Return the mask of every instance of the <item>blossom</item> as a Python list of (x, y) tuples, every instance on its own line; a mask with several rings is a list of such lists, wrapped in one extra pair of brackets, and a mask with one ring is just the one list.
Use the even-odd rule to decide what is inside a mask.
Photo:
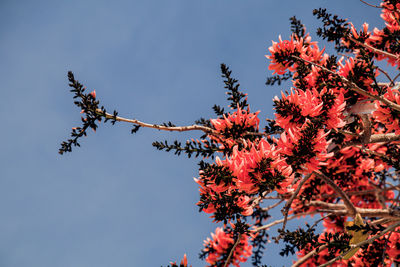
[[(224, 264), (224, 260), (229, 254), (235, 243), (234, 235), (232, 231), (224, 231), (224, 229), (220, 227), (216, 227), (215, 233), (211, 233), (211, 239), (207, 238), (204, 242), (204, 247), (203, 251), (207, 254), (206, 262), (210, 264), (209, 266), (216, 266), (221, 263)], [(249, 234), (241, 234), (239, 243), (236, 246), (234, 250), (230, 259), (229, 263), (235, 265), (233, 266), (239, 267), (241, 262), (245, 262), (247, 258), (251, 256), (252, 252), (252, 247), (249, 243)]]
[(242, 109), (238, 106), (236, 111), (227, 115), (223, 114), (222, 118), (214, 119), (209, 120), (215, 129), (219, 136), (214, 135), (210, 135), (210, 138), (217, 141), (222, 144), (221, 148), (225, 148), (226, 145), (228, 149), (229, 148), (233, 147), (235, 143), (235, 139), (245, 136), (249, 132), (253, 132), (258, 131), (259, 124), (259, 120), (258, 115), (260, 111), (254, 113), (250, 113), (250, 111)]
[(292, 71), (296, 70), (293, 64), (293, 60), (289, 57), (292, 55), (296, 55), (298, 56), (305, 53), (307, 49), (303, 43), (303, 39), (297, 39), (292, 35), (290, 40), (282, 40), (281, 36), (279, 36), (279, 42), (272, 41), (272, 46), (268, 49), (271, 55), (265, 57), (271, 60), (268, 69), (270, 70), (274, 70), (273, 74), (277, 74), (281, 75), (287, 72), (287, 70)]
[[(374, 118), (383, 124), (384, 124), (388, 131), (389, 132), (393, 132), (396, 134), (400, 134), (400, 117), (398, 113), (394, 111), (389, 107), (382, 103), (378, 101), (376, 103), (377, 110), (373, 113)], [(386, 93), (384, 95), (385, 98), (397, 104), (400, 104), (400, 93), (398, 89), (399, 88), (395, 88), (391, 87), (393, 88), (388, 88)]]

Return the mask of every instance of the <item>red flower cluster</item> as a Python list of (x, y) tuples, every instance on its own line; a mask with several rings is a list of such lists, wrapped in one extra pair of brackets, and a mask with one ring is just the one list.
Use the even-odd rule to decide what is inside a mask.
[[(256, 134), (259, 125), (258, 112), (251, 113), (238, 107), (236, 111), (217, 119), (212, 119), (211, 123), (217, 133), (208, 137), (220, 144), (220, 148), (230, 150), (222, 159), (217, 157), (212, 167), (221, 171), (201, 171), (200, 176), (196, 181), (200, 186), (201, 199), (198, 203), (206, 213), (214, 213), (213, 217), (222, 210), (229, 214), (228, 221), (236, 214), (251, 216), (259, 207), (259, 198), (270, 192), (275, 192), (284, 199), (296, 190), (302, 177), (308, 174), (323, 172), (348, 195), (353, 207), (374, 210), (385, 209), (394, 203), (395, 194), (393, 190), (384, 189), (380, 175), (389, 171), (394, 163), (387, 160), (389, 148), (387, 143), (367, 141), (373, 135), (400, 134), (399, 113), (390, 106), (368, 96), (381, 96), (395, 104), (400, 105), (400, 94), (397, 86), (389, 85), (381, 86), (378, 92), (376, 80), (380, 74), (365, 55), (369, 53), (379, 60), (385, 58), (393, 65), (399, 65), (397, 61), (378, 50), (383, 47), (389, 53), (393, 52), (388, 45), (393, 41), (388, 34), (399, 31), (399, 3), (395, 7), (384, 0), (382, 17), (386, 23), (387, 30), (376, 30), (372, 33), (368, 32), (368, 24), (362, 25), (362, 30), (358, 32), (352, 24), (348, 24), (350, 34), (341, 38), (341, 44), (353, 50), (354, 56), (345, 60), (333, 61), (307, 34), (303, 37), (292, 35), (290, 39), (273, 42), (267, 57), (270, 61), (269, 69), (280, 76), (288, 71), (293, 72), (293, 87), (290, 92), (274, 98), (275, 112), (275, 125), (281, 128), (280, 135), (268, 139)], [(289, 213), (294, 214), (302, 212), (325, 214), (321, 210), (321, 206), (343, 212), (343, 216), (333, 215), (323, 220), (324, 233), (344, 232), (344, 223), (347, 219), (346, 206), (337, 202), (341, 197), (331, 185), (321, 181), (318, 175), (312, 175), (299, 191), (299, 195), (308, 194), (305, 198), (294, 199)], [(233, 232), (218, 228), (211, 238), (205, 241), (205, 249), (208, 253), (207, 262), (215, 267), (228, 254), (234, 243)], [(368, 262), (373, 265), (375, 260), (368, 256), (377, 253), (372, 246), (360, 251), (351, 259), (338, 261), (331, 266), (364, 266)], [(399, 259), (400, 250), (398, 233), (383, 236), (387, 241), (379, 243), (387, 248), (385, 262), (389, 264)], [(251, 246), (246, 243), (250, 236), (243, 234), (240, 242), (233, 252), (232, 264), (236, 266), (250, 256)], [(327, 250), (322, 250), (306, 262), (307, 266), (316, 266), (341, 253), (333, 254)], [(310, 245), (297, 253), (302, 257), (314, 248)], [(356, 86), (365, 93), (358, 93), (352, 87)], [(320, 234), (318, 240), (321, 244), (325, 235)], [(374, 51), (370, 46), (381, 47)], [(328, 73), (324, 68), (330, 68)], [(372, 192), (363, 194), (357, 192)]]
[(218, 266), (225, 263), (232, 249), (234, 249), (228, 264), (232, 264), (237, 267), (239, 267), (241, 262), (245, 262), (252, 253), (252, 247), (249, 243), (249, 236), (246, 234), (242, 234), (236, 246), (235, 245), (235, 240), (233, 236), (233, 231), (225, 232), (223, 228), (217, 227), (215, 233), (211, 233), (212, 239), (208, 238), (204, 241), (204, 252), (208, 253), (206, 260), (210, 265), (208, 266)]
[[(259, 120), (258, 115), (260, 111), (251, 114), (249, 110), (243, 110), (238, 106), (236, 111), (231, 114), (225, 115), (224, 113), (223, 118), (213, 119), (209, 120), (215, 129), (219, 136), (211, 135), (210, 138), (217, 141), (221, 144), (220, 148), (223, 149), (226, 147), (231, 148), (236, 144), (237, 140), (234, 140), (244, 137), (247, 131), (258, 131), (259, 124)], [(236, 132), (232, 134), (235, 130)]]

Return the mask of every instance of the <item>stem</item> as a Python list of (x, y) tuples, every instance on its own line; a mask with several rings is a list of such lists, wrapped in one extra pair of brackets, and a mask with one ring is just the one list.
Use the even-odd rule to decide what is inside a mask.
[(386, 56), (390, 58), (398, 61), (399, 60), (399, 56), (373, 47), (365, 43), (363, 43), (357, 40), (350, 36), (348, 38), (355, 43), (368, 49), (375, 53), (380, 54)]
[(239, 234), (236, 241), (234, 245), (230, 251), (230, 252), (226, 261), (225, 262), (224, 267), (227, 267), (229, 263), (230, 259), (232, 256), (235, 249), (239, 243), (241, 238), (241, 234)]
[(99, 115), (103, 115), (104, 117), (109, 119), (113, 119), (117, 121), (126, 122), (138, 125), (143, 127), (152, 128), (160, 130), (171, 131), (178, 131), (180, 132), (185, 131), (200, 130), (206, 133), (217, 135), (217, 133), (212, 129), (208, 127), (200, 125), (182, 126), (168, 127), (168, 126), (153, 124), (145, 123), (135, 119), (129, 119), (117, 116), (114, 117), (112, 114), (106, 113), (105, 114), (99, 109), (95, 110)]
[[(360, 208), (356, 208), (357, 213), (358, 213), (363, 217), (379, 217), (388, 218), (394, 220), (400, 220), (400, 212), (392, 209), (374, 209)], [(346, 216), (350, 215), (348, 210), (343, 207), (343, 209), (337, 209), (323, 208), (316, 210), (317, 212), (326, 213), (331, 213), (338, 216)]]
[(376, 5), (372, 5), (372, 4), (365, 2), (367, 1), (360, 0), (361, 2), (369, 6), (376, 8), (383, 8), (381, 7)]
[(285, 206), (282, 210), (284, 217), (282, 229), (283, 230), (285, 229), (288, 215), (289, 210), (292, 203), (296, 197), (299, 193), (302, 187), (305, 183), (312, 175), (313, 174), (309, 174), (302, 179), (299, 184), (295, 191), (288, 201)]
[(345, 192), (331, 180), (331, 179), (321, 172), (316, 173), (316, 175), (325, 181), (342, 199), (347, 209), (350, 213), (350, 215), (354, 217), (356, 215), (357, 211), (355, 207)]
[[(262, 230), (267, 229), (271, 227), (281, 223), (284, 222), (284, 218), (278, 220), (276, 220), (266, 225), (261, 226), (257, 228), (253, 229), (253, 232), (257, 232)], [(299, 213), (286, 218), (287, 221), (303, 216), (306, 216), (311, 215), (317, 213), (315, 212), (307, 212), (303, 213)]]
[(276, 207), (281, 204), (284, 200), (285, 199), (281, 199), (281, 200), (267, 207), (263, 208), (262, 207), (262, 211), (268, 211)]
[(296, 267), (300, 266), (311, 257), (318, 253), (319, 252), (327, 248), (327, 246), (329, 245), (325, 244), (321, 246), (317, 248), (316, 248), (307, 254), (292, 265), (292, 267)]

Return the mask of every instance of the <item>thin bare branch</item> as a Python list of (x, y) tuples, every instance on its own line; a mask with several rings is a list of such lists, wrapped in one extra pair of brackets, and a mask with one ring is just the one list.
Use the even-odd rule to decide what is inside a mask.
[(361, 2), (369, 6), (376, 8), (383, 8), (381, 6), (373, 5), (369, 3), (365, 2), (367, 1), (361, 0), (360, 0)]
[(284, 200), (285, 199), (281, 199), (281, 200), (267, 207), (263, 208), (262, 207), (262, 211), (268, 211), (280, 205)]
[[(395, 84), (394, 80), (390, 77), (388, 73), (381, 68), (379, 67), (377, 67), (379, 71), (383, 73), (388, 79), (390, 82), (390, 86), (394, 86)], [(379, 86), (379, 83), (378, 84)]]
[[(356, 212), (360, 214), (363, 217), (377, 217), (390, 218), (396, 220), (400, 219), (400, 211), (399, 211), (392, 209), (374, 209), (360, 208), (356, 208)], [(317, 212), (326, 213), (331, 213), (338, 216), (347, 216), (351, 215), (347, 209), (338, 209), (322, 208), (317, 210)]]
[(317, 176), (324, 180), (342, 199), (345, 205), (351, 216), (355, 216), (357, 212), (355, 207), (351, 201), (350, 200), (347, 194), (328, 177), (324, 174), (321, 172), (315, 172)]
[[(256, 232), (266, 229), (267, 229), (271, 227), (281, 223), (284, 222), (284, 218), (278, 220), (276, 220), (266, 225), (261, 226), (256, 228), (251, 231)], [(286, 218), (287, 221), (303, 216), (307, 216), (310, 215), (317, 213), (313, 211), (314, 212), (309, 212), (299, 213)]]
[(329, 245), (325, 244), (313, 250), (301, 258), (292, 265), (292, 267), (296, 267), (300, 266), (310, 258), (315, 255), (319, 252), (327, 248), (328, 246)]
[(235, 249), (240, 242), (241, 236), (241, 234), (239, 234), (236, 241), (229, 254), (226, 261), (225, 262), (224, 267), (227, 267), (229, 264), (230, 259), (232, 256)]
[(145, 123), (135, 119), (129, 119), (117, 116), (115, 118), (112, 114), (106, 113), (104, 114), (99, 108), (95, 111), (100, 115), (102, 115), (109, 119), (114, 119), (117, 121), (126, 122), (141, 126), (142, 127), (152, 128), (160, 130), (171, 131), (180, 131), (178, 132), (189, 131), (198, 130), (203, 131), (203, 132), (217, 135), (215, 131), (215, 130), (212, 129), (208, 127), (200, 125), (182, 126), (178, 126), (172, 127), (161, 125)]
[(299, 193), (302, 187), (305, 183), (312, 175), (313, 174), (308, 174), (310, 175), (305, 176), (300, 182), (298, 186), (293, 194), (287, 202), (285, 206), (282, 210), (283, 216), (284, 214), (284, 219), (282, 229), (283, 230), (285, 229), (288, 215), (288, 213), (292, 203)]

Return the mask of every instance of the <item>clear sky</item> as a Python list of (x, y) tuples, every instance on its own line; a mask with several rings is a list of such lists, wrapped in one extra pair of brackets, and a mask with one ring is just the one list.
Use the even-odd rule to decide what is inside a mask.
[[(246, 92), (253, 111), (261, 110), (260, 118), (273, 117), (271, 98), (282, 90), (290, 89), (290, 85), (270, 88), (264, 85), (267, 76), (271, 74), (267, 69), (266, 50), (280, 34), (286, 39), (289, 35), (289, 17), (295, 15), (305, 23), (316, 40), (315, 29), (320, 23), (311, 15), (314, 8), (327, 7), (329, 11), (350, 19), (357, 27), (367, 20), (371, 27), (382, 25), (378, 9), (368, 7), (356, 0), (284, 1), (254, 0), (116, 0), (112, 1), (94, 0), (42, 1), (0, 0), (0, 115), (1, 121), (0, 142), (0, 266), (13, 267), (100, 267), (165, 266), (172, 260), (180, 260), (185, 252), (193, 267), (206, 265), (198, 257), (203, 241), (216, 227), (206, 214), (197, 212), (198, 189), (192, 178), (198, 175), (197, 160), (158, 151), (150, 145), (155, 140), (185, 140), (189, 137), (199, 137), (200, 133), (181, 134), (142, 129), (132, 137), (129, 126), (121, 124), (115, 126), (105, 125), (81, 141), (82, 147), (64, 156), (58, 155), (59, 143), (69, 137), (71, 127), (79, 126), (80, 112), (72, 103), (72, 96), (67, 85), (67, 71), (72, 70), (77, 78), (90, 89), (96, 89), (98, 97), (109, 110), (117, 109), (121, 115), (153, 123), (171, 121), (178, 125), (186, 125), (201, 117), (209, 118), (213, 116), (211, 108), (214, 104), (227, 105), (219, 69), (220, 62), (228, 64)], [(291, 259), (280, 257), (272, 243), (265, 253), (264, 263), (274, 266), (290, 265)]]

